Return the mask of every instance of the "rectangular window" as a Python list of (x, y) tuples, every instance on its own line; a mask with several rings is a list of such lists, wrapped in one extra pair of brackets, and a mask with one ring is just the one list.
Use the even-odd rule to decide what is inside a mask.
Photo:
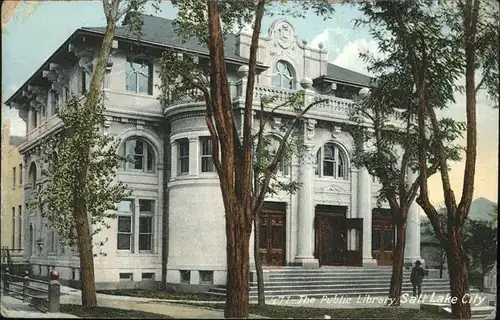
[(142, 280), (145, 281), (154, 281), (155, 279), (155, 274), (153, 273), (142, 273)]
[(38, 112), (34, 110), (32, 112), (32, 125), (33, 123), (32, 129), (37, 128), (38, 124)]
[(126, 68), (126, 90), (131, 92), (140, 93), (144, 93), (152, 95), (153, 79), (153, 68), (151, 63), (147, 61), (143, 60), (133, 60), (127, 59)]
[(119, 273), (119, 280), (122, 281), (133, 281), (133, 273)]
[[(68, 103), (69, 99), (70, 100), (69, 96), (70, 92), (68, 87), (66, 86), (64, 87), (63, 88), (63, 96), (64, 100), (63, 102), (64, 104)], [(59, 100), (58, 98), (58, 105), (60, 106)]]
[(17, 176), (16, 171), (16, 167), (13, 167), (13, 187), (17, 186), (16, 185)]
[(118, 219), (117, 242), (117, 250), (128, 250), (132, 251), (133, 249), (132, 243), (133, 243), (132, 235), (133, 225), (133, 221), (134, 205), (133, 200), (123, 200), (118, 206)]
[(52, 114), (56, 114), (58, 112), (60, 104), (60, 97), (58, 92), (57, 91), (53, 91), (52, 96), (51, 104)]
[(80, 88), (79, 92), (82, 94), (86, 94), (87, 92), (87, 75), (86, 71), (82, 69), (80, 72), (80, 80), (79, 82)]
[(14, 207), (12, 207), (12, 244), (11, 248), (14, 249), (15, 249), (15, 239), (16, 229), (15, 222), (16, 218), (15, 213), (16, 208)]
[(200, 284), (213, 284), (213, 271), (199, 271), (200, 277)]
[(18, 208), (19, 221), (18, 226), (18, 248), (21, 249), (22, 249), (22, 205), (19, 205)]
[(151, 251), (153, 248), (153, 228), (154, 206), (154, 201), (150, 200), (144, 200), (140, 199), (139, 202), (139, 251)]
[(178, 173), (180, 174), (184, 174), (189, 173), (189, 141), (186, 139), (182, 139), (184, 140), (179, 140), (178, 157)]
[(202, 172), (212, 172), (214, 171), (214, 167), (212, 157), (212, 140), (209, 138), (203, 138), (201, 141), (201, 166)]
[(189, 284), (190, 282), (190, 270), (180, 270), (181, 279), (181, 283), (185, 283)]
[(23, 183), (23, 177), (22, 164), (20, 164), (19, 167), (19, 184), (22, 185)]

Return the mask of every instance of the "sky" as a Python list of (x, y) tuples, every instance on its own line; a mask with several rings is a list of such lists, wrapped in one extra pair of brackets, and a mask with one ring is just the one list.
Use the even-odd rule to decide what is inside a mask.
[[(6, 107), (3, 102), (15, 92), (78, 27), (106, 26), (101, 1), (23, 1), (16, 9), (8, 23), (4, 26), (4, 5), (2, 7), (2, 119), (12, 119), (12, 134), (25, 135), (26, 125), (18, 116), (16, 110)], [(371, 37), (366, 27), (354, 27), (354, 19), (362, 17), (360, 13), (354, 5), (336, 5), (336, 12), (332, 18), (325, 21), (309, 12), (305, 18), (284, 17), (294, 26), (300, 40), (306, 39), (312, 47), (322, 42), (328, 51), (327, 59), (336, 65), (370, 75), (365, 64), (359, 56), (360, 49), (377, 53), (377, 44)], [(478, 151), (474, 198), (485, 197), (495, 202), (498, 198), (498, 131), (499, 111), (493, 109), (483, 93), (478, 98), (477, 114), (478, 118)], [(451, 182), (458, 200), (461, 194), (464, 164), (460, 162), (451, 164)], [(456, 97), (457, 103), (442, 114), (459, 120), (465, 121), (465, 97), (457, 92)], [(430, 199), (435, 204), (443, 204), (443, 198), (439, 175), (430, 178)], [(156, 13), (150, 4), (146, 9), (146, 13), (172, 19), (176, 17), (176, 9), (168, 2), (163, 2), (160, 13)], [(273, 21), (282, 17), (264, 17), (262, 30), (264, 36)]]

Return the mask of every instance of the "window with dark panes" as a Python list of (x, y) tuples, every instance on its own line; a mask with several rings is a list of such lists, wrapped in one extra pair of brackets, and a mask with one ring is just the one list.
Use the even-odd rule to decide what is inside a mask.
[(22, 185), (23, 183), (23, 175), (22, 164), (20, 164), (19, 167), (19, 184)]
[(142, 139), (134, 138), (125, 141), (124, 151), (121, 152), (125, 156), (132, 157), (132, 162), (126, 162), (124, 166), (126, 170), (135, 170), (142, 171), (150, 173), (154, 172), (155, 160), (153, 151), (152, 147), (149, 143)]
[(345, 155), (341, 151), (337, 145), (331, 143), (327, 143), (318, 150), (316, 157), (316, 165), (315, 174), (319, 176), (326, 176), (333, 177), (337, 179), (347, 179), (347, 165)]
[(178, 141), (178, 173), (180, 174), (184, 174), (189, 173), (189, 142), (187, 139), (183, 139)]
[(126, 68), (126, 90), (137, 93), (144, 93), (152, 95), (153, 79), (153, 69), (152, 64), (148, 61), (140, 59), (127, 59)]
[(209, 138), (205, 138), (201, 139), (201, 171), (204, 172), (212, 172), (214, 171), (214, 167), (212, 157), (212, 140)]
[(117, 222), (118, 220), (117, 241), (117, 250), (133, 250), (133, 239), (132, 235), (133, 231), (134, 204), (133, 200), (124, 200), (118, 205)]
[(146, 200), (140, 199), (139, 202), (139, 251), (151, 251), (153, 248), (153, 228), (154, 206), (154, 200)]
[(13, 183), (12, 187), (15, 187), (16, 185), (17, 176), (16, 171), (16, 167), (13, 167), (12, 171)]

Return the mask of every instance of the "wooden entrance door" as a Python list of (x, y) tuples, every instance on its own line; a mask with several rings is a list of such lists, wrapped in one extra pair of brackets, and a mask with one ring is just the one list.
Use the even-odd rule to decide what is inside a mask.
[(373, 258), (377, 260), (377, 265), (382, 266), (391, 266), (393, 259), (393, 251), (395, 244), (395, 231), (391, 220), (373, 220), (372, 237), (372, 246)]
[(260, 216), (259, 251), (262, 263), (264, 265), (270, 266), (271, 265), (280, 266), (285, 265), (286, 261), (285, 242), (286, 244), (286, 213), (284, 208), (276, 207), (270, 209), (269, 206), (264, 208)]
[[(347, 230), (346, 207), (326, 206), (317, 206), (315, 224), (315, 256), (319, 261), (319, 265), (347, 265)], [(318, 210), (318, 207), (330, 207), (328, 208), (322, 208), (328, 210)]]
[(347, 255), (347, 265), (352, 266), (362, 266), (362, 258), (363, 236), (363, 218), (352, 218), (347, 220), (347, 225), (348, 235), (350, 234), (351, 239), (348, 246)]

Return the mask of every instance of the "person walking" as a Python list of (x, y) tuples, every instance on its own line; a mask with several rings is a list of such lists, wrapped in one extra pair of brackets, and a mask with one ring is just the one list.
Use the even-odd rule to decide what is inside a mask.
[(425, 276), (425, 272), (423, 268), (421, 267), (421, 263), (418, 259), (415, 263), (415, 267), (412, 270), (410, 279), (413, 287), (413, 296), (417, 296), (416, 295), (418, 289), (418, 296), (422, 295), (421, 294), (421, 291), (423, 279)]

